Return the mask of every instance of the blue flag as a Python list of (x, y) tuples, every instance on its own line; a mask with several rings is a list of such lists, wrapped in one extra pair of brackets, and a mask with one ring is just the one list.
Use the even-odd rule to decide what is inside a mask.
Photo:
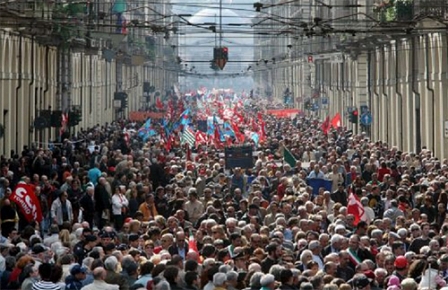
[(251, 138), (254, 142), (256, 147), (257, 146), (258, 148), (259, 139), (259, 135), (257, 133), (253, 132), (252, 132), (250, 138), (251, 136)]
[(190, 116), (189, 118), (190, 111), (191, 110), (187, 109), (181, 114), (180, 120), (180, 124), (186, 126), (184, 125), (188, 125), (190, 122)]
[(145, 143), (151, 136), (153, 136), (157, 134), (155, 130), (152, 128), (151, 127), (151, 119), (148, 119), (138, 131), (138, 136), (142, 138)]
[(229, 122), (225, 121), (227, 122), (224, 122), (223, 127), (223, 134), (228, 136), (233, 137), (235, 136), (234, 130), (233, 129)]
[(207, 134), (209, 135), (213, 135), (215, 130), (215, 122), (214, 124), (213, 119), (209, 118), (207, 120)]

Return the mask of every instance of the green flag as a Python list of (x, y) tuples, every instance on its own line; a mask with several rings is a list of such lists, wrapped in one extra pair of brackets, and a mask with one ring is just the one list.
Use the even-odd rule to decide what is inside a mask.
[(290, 165), (291, 167), (295, 167), (297, 161), (291, 152), (285, 147), (284, 148), (283, 155), (284, 161)]

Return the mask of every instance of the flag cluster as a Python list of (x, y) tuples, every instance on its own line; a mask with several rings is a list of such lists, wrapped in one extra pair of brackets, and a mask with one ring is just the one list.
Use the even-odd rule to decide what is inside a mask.
[(195, 133), (189, 126), (186, 126), (184, 129), (181, 140), (181, 145), (189, 144), (189, 148), (194, 148), (196, 140)]
[(331, 128), (332, 127), (336, 129), (340, 127), (341, 125), (341, 117), (339, 113), (336, 113), (334, 117), (333, 117), (330, 122), (330, 116), (328, 116), (322, 124), (321, 128), (326, 136)]

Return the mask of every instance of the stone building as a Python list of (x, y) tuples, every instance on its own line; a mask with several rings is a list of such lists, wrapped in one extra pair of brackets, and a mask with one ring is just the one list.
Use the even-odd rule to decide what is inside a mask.
[[(259, 61), (258, 69), (255, 73), (255, 81), (260, 85), (272, 82), (272, 93), (279, 98), (288, 87), (293, 93), (296, 107), (301, 108), (307, 113), (323, 119), (340, 112), (343, 125), (357, 132), (365, 131), (372, 140), (383, 140), (408, 152), (416, 152), (425, 147), (441, 158), (448, 158), (448, 102), (445, 97), (447, 93), (448, 41), (447, 34), (448, 0), (397, 0), (393, 1), (355, 0), (329, 0), (325, 1), (299, 0), (292, 6), (279, 6), (288, 12), (290, 23), (284, 27), (285, 35), (284, 39), (290, 48), (288, 55), (279, 62), (275, 54), (278, 50), (269, 50), (269, 44), (274, 44), (275, 38), (267, 39), (259, 36), (265, 43), (254, 54)], [(369, 114), (373, 117), (370, 125), (349, 123), (348, 115), (355, 107), (361, 114)], [(317, 110), (309, 111), (304, 108), (307, 101), (317, 104)], [(266, 88), (258, 87), (262, 93)]]
[[(167, 17), (162, 21), (158, 20), (161, 14), (170, 15), (171, 6), (168, 1), (152, 6), (144, 6), (132, 1), (123, 2), (99, 1), (76, 2), (18, 1), (6, 1), (0, 0), (0, 129), (0, 152), (5, 152), (8, 157), (11, 150), (21, 152), (24, 145), (36, 144), (43, 147), (50, 141), (59, 139), (59, 128), (53, 127), (40, 129), (42, 113), (49, 110), (67, 113), (74, 110), (79, 110), (81, 114), (81, 121), (72, 131), (112, 121), (120, 117), (125, 117), (129, 111), (138, 110), (154, 100), (151, 96), (158, 91), (163, 93), (177, 82), (177, 72), (173, 68), (176, 64), (176, 45), (175, 28), (172, 24), (173, 16)], [(127, 105), (123, 106), (113, 98), (117, 92), (127, 93)], [(146, 92), (148, 87), (152, 87), (151, 93)]]

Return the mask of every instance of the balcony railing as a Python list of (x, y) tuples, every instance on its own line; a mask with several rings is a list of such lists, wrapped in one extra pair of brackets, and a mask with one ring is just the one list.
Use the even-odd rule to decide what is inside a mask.
[(374, 12), (377, 14), (377, 19), (382, 22), (410, 21), (417, 18), (428, 16), (446, 19), (448, 18), (448, 0), (381, 0), (375, 4)]
[(6, 4), (6, 9), (11, 12), (16, 13), (17, 15), (29, 18), (38, 18), (47, 20), (51, 19), (52, 13), (52, 6), (54, 5), (49, 2), (44, 1), (40, 0), (20, 0), (18, 1), (8, 1)]
[(376, 4), (374, 10), (377, 14), (377, 19), (382, 22), (408, 21), (410, 21), (414, 18), (415, 14), (414, 13), (414, 9), (415, 5), (414, 0), (382, 0)]
[(414, 0), (414, 12), (415, 16), (430, 16), (437, 17), (445, 19), (448, 17), (448, 0)]

